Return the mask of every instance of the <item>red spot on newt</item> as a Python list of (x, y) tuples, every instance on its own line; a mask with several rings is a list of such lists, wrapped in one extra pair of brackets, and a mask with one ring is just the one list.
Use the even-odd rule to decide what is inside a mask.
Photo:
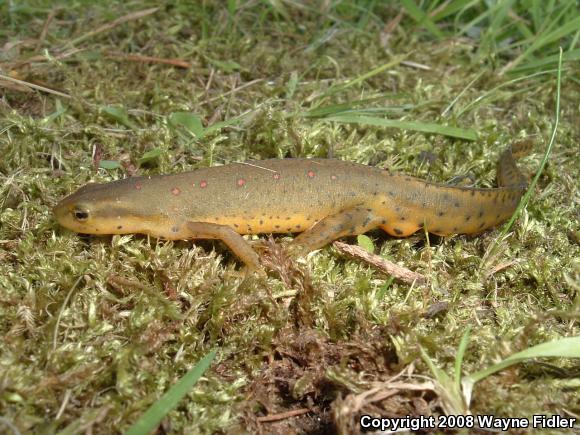
[(237, 180), (237, 184), (240, 188), (241, 187), (245, 185), (245, 180), (242, 178), (241, 178)]
[(279, 180), (281, 177), (279, 173), (274, 173), (273, 177), (275, 180)]
[(203, 180), (200, 183), (200, 187), (203, 188), (207, 187), (207, 183), (208, 185), (207, 181)]
[(309, 178), (313, 178), (315, 176), (315, 172), (311, 170), (307, 172), (307, 174)]
[(138, 183), (136, 183), (134, 187), (136, 188), (134, 189), (141, 190), (142, 188), (142, 184)]
[(171, 193), (176, 196), (180, 194), (181, 192), (181, 191), (178, 187), (174, 187), (171, 189)]
[(331, 177), (331, 180), (335, 181), (333, 180), (337, 180), (337, 176), (335, 175), (331, 175), (330, 179)]

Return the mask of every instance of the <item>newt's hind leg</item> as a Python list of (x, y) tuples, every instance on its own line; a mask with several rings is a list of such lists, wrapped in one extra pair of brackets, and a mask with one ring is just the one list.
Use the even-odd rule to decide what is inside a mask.
[(263, 273), (258, 256), (248, 243), (243, 238), (240, 234), (236, 233), (232, 228), (226, 225), (222, 225), (204, 222), (187, 222), (185, 225), (188, 231), (188, 237), (194, 239), (218, 239), (224, 242), (235, 255), (246, 264), (250, 272), (255, 271)]
[(353, 235), (361, 234), (377, 227), (382, 223), (382, 218), (375, 216), (372, 209), (362, 206), (355, 207), (343, 210), (338, 213), (326, 217), (318, 222), (309, 229), (302, 233), (293, 240), (291, 244), (291, 250), (301, 252), (308, 252), (322, 247), (341, 237)]

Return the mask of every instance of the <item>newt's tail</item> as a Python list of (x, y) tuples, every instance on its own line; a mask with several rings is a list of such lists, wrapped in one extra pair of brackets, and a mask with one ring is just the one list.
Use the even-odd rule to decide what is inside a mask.
[(530, 140), (525, 140), (515, 143), (501, 154), (497, 168), (497, 181), (499, 187), (511, 187), (525, 189), (527, 186), (527, 181), (525, 176), (520, 171), (516, 164), (515, 160), (530, 153), (533, 147), (533, 142)]

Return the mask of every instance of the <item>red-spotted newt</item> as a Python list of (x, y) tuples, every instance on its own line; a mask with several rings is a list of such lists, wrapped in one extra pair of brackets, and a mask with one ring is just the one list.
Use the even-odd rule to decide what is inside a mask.
[(530, 144), (522, 141), (502, 154), (498, 164), (498, 188), (469, 188), (434, 183), (382, 169), (334, 159), (278, 159), (237, 163), (176, 174), (146, 177), (133, 177), (104, 184), (87, 184), (58, 203), (53, 211), (60, 225), (77, 232), (89, 234), (117, 234), (140, 233), (164, 239), (220, 239), (251, 269), (259, 269), (258, 255), (240, 235), (263, 233), (302, 233), (293, 240), (293, 247), (305, 252), (319, 248), (343, 236), (360, 234), (378, 227), (397, 237), (408, 236), (421, 229), (439, 235), (479, 233), (504, 221), (513, 213), (526, 187), (526, 180), (517, 168), (514, 158), (527, 152)]

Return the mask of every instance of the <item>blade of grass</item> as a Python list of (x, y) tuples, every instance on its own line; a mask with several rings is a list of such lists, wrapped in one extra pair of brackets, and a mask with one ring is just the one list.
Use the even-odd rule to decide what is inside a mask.
[(550, 357), (563, 358), (580, 358), (580, 336), (568, 337), (553, 341), (540, 344), (514, 354), (498, 363), (463, 378), (462, 382), (463, 392), (465, 402), (469, 405), (474, 384), (497, 372), (515, 364), (525, 361), (529, 359)]
[(515, 67), (525, 59), (532, 53), (548, 44), (575, 32), (580, 30), (580, 15), (574, 19), (569, 21), (558, 27), (550, 33), (543, 35), (535, 35), (534, 42), (515, 59), (507, 64), (499, 73), (502, 74)]
[(476, 131), (472, 129), (465, 129), (457, 127), (446, 126), (433, 123), (427, 123), (412, 121), (395, 120), (364, 116), (342, 115), (337, 115), (324, 119), (331, 121), (347, 123), (368, 124), (382, 127), (403, 129), (427, 133), (436, 134), (459, 138), (472, 141), (477, 140), (478, 136)]
[(426, 363), (435, 378), (437, 382), (436, 387), (436, 391), (440, 397), (441, 403), (445, 412), (449, 415), (452, 414), (466, 414), (467, 410), (462, 397), (461, 390), (456, 388), (454, 382), (447, 373), (435, 365), (424, 349), (420, 346), (420, 350), (423, 361)]
[(455, 368), (454, 373), (456, 391), (460, 391), (461, 387), (461, 369), (463, 360), (469, 341), (471, 329), (469, 325), (463, 335), (458, 348), (456, 357), (455, 362)]
[(580, 336), (568, 337), (562, 339), (544, 343), (537, 345), (512, 355), (498, 363), (491, 366), (485, 369), (472, 374), (467, 377), (475, 383), (503, 369), (512, 365), (529, 359), (545, 357), (576, 358), (580, 358)]
[(528, 79), (543, 75), (550, 74), (554, 72), (558, 71), (558, 69), (551, 69), (549, 70), (541, 71), (524, 76), (513, 79), (509, 81), (503, 83), (495, 87), (481, 95), (471, 102), (465, 106), (456, 114), (456, 118), (458, 118), (478, 103), (485, 99), (502, 88), (515, 83)]
[(483, 70), (478, 73), (474, 79), (467, 84), (461, 91), (449, 104), (441, 113), (441, 117), (446, 117), (451, 110), (462, 95), (469, 89), (470, 89), (473, 84), (483, 75), (485, 71)]
[(436, 25), (428, 15), (421, 9), (417, 6), (413, 0), (401, 0), (401, 4), (411, 18), (416, 21), (419, 25), (423, 26), (432, 34), (438, 38), (443, 38), (444, 34)]
[(441, 20), (446, 17), (452, 15), (461, 10), (469, 7), (473, 5), (478, 3), (479, 0), (453, 0), (445, 5), (445, 7), (435, 13), (432, 17), (433, 21), (437, 22), (437, 21)]
[(350, 87), (360, 83), (384, 71), (397, 65), (406, 58), (408, 54), (404, 55), (395, 57), (392, 61), (386, 63), (366, 73), (359, 76), (352, 80), (332, 86), (321, 94), (316, 97), (320, 98), (340, 92)]
[[(513, 68), (508, 72), (515, 74), (526, 71), (533, 70), (537, 69), (541, 67), (548, 67), (558, 62), (559, 54), (555, 54), (547, 57), (531, 61), (517, 68)], [(580, 49), (573, 49), (575, 50), (568, 51), (563, 54), (563, 62), (576, 61), (580, 60)]]
[(486, 265), (488, 258), (492, 257), (498, 245), (498, 240), (502, 240), (512, 227), (514, 223), (528, 203), (534, 191), (536, 185), (545, 167), (550, 156), (554, 144), (559, 123), (560, 115), (561, 76), (562, 70), (562, 63), (563, 51), (560, 47), (557, 75), (555, 117), (554, 124), (549, 142), (540, 165), (533, 179), (525, 193), (522, 197), (516, 209), (508, 222), (504, 225), (495, 241), (487, 250), (481, 261), (482, 270)]
[(208, 368), (216, 355), (218, 349), (214, 349), (207, 354), (158, 400), (150, 406), (146, 412), (129, 428), (125, 435), (139, 435), (151, 433), (157, 427), (161, 421), (170, 411), (176, 407), (179, 402), (191, 389)]

